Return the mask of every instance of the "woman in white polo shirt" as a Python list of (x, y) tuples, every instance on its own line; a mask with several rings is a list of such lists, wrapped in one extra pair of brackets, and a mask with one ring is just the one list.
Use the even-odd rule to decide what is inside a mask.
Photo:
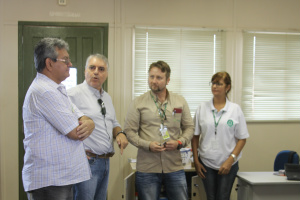
[(238, 165), (238, 161), (241, 157), (242, 153), (241, 152), (249, 136), (244, 116), (240, 107), (236, 104), (229, 101), (227, 95), (231, 89), (231, 80), (230, 75), (226, 72), (218, 72), (211, 77), (211, 90), (213, 95), (213, 99), (207, 102), (202, 103), (198, 108), (195, 114), (194, 120), (195, 124), (195, 130), (192, 142), (192, 146), (194, 158), (199, 158), (194, 160), (197, 173), (202, 179), (206, 190), (207, 200), (229, 200), (232, 187), (239, 168)]

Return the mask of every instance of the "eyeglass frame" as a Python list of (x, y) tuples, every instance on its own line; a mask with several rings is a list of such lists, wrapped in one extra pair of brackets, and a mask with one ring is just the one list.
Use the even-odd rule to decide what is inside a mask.
[(56, 58), (52, 59), (52, 60), (56, 62), (56, 61), (60, 61), (66, 64), (67, 65), (69, 65), (71, 63), (71, 59), (67, 58), (69, 59), (65, 59)]
[(98, 99), (98, 104), (99, 104), (101, 108), (101, 112), (104, 117), (106, 114), (106, 108), (104, 103), (102, 99)]
[(221, 87), (225, 84), (217, 82), (216, 82), (209, 82), (209, 86), (213, 87), (211, 86), (216, 85), (216, 87)]

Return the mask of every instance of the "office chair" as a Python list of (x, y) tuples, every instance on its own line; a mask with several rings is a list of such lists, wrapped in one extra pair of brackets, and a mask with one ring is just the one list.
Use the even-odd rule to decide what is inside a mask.
[(286, 163), (290, 163), (299, 164), (299, 155), (294, 151), (286, 150), (282, 150), (284, 151), (280, 151), (277, 155), (274, 162), (274, 171), (284, 170), (284, 164)]

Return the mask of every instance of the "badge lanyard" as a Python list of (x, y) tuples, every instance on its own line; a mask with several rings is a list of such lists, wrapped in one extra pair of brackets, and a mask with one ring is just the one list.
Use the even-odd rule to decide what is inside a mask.
[(164, 140), (166, 140), (170, 138), (168, 131), (166, 126), (164, 126), (164, 120), (166, 120), (166, 111), (167, 103), (165, 104), (164, 109), (165, 110), (160, 109), (155, 100), (152, 94), (150, 93), (151, 96), (158, 110), (159, 115), (161, 120), (161, 124), (160, 131), (162, 135)]
[(217, 128), (221, 119), (224, 112), (223, 110), (222, 113), (217, 123), (216, 121), (214, 111), (213, 109), (212, 113), (213, 112), (214, 121), (215, 127), (215, 136), (217, 133)]
[[(164, 125), (164, 121), (166, 118), (166, 111), (167, 103), (165, 104), (164, 109), (165, 110), (160, 109), (155, 100), (152, 94), (151, 95), (151, 96), (158, 110), (159, 115), (161, 120), (161, 124)], [(163, 114), (162, 112), (163, 110)]]

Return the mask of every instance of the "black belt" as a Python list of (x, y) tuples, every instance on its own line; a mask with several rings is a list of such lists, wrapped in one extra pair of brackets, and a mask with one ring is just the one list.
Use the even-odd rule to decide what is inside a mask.
[(86, 155), (90, 157), (99, 158), (107, 158), (111, 157), (116, 153), (112, 152), (106, 154), (102, 154), (100, 155), (92, 153), (93, 152), (86, 151)]

